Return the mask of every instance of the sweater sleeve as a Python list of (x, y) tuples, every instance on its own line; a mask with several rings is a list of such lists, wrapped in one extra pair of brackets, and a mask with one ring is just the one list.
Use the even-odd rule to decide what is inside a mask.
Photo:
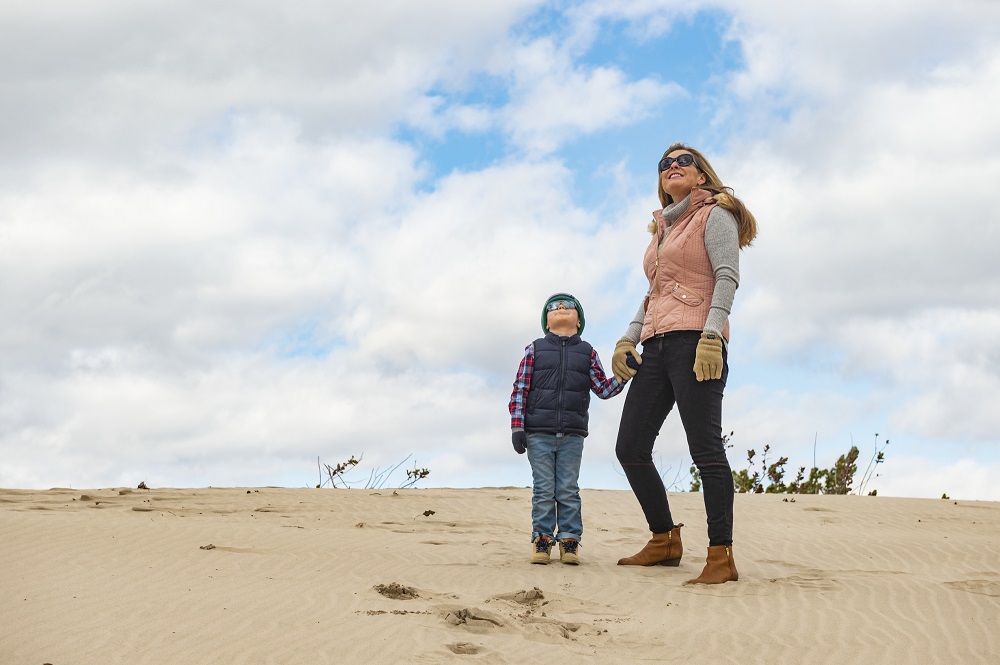
[(645, 313), (644, 301), (640, 305), (637, 311), (622, 337), (618, 341), (625, 340), (631, 341), (635, 345), (639, 344)]
[(715, 206), (709, 215), (705, 229), (705, 247), (714, 272), (716, 282), (712, 297), (709, 314), (704, 327), (705, 331), (721, 334), (728, 320), (739, 281), (739, 237), (736, 219), (731, 213), (720, 206)]

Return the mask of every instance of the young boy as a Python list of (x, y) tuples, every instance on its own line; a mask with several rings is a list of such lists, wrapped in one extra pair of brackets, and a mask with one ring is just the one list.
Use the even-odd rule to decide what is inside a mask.
[(533, 476), (531, 563), (548, 564), (554, 539), (558, 539), (561, 562), (576, 566), (580, 560), (578, 551), (583, 530), (578, 482), (584, 439), (588, 433), (588, 411), (591, 391), (603, 400), (621, 393), (625, 384), (606, 376), (596, 350), (580, 338), (585, 324), (584, 312), (578, 300), (570, 294), (559, 293), (548, 298), (542, 310), (541, 323), (545, 335), (527, 346), (517, 374), (509, 404), (513, 448), (519, 454), (527, 453)]

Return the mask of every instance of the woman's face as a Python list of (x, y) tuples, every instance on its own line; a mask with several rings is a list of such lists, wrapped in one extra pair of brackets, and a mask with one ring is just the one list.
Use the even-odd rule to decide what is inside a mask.
[[(705, 183), (705, 176), (698, 169), (695, 162), (687, 166), (682, 166), (674, 160), (670, 167), (660, 173), (662, 187), (665, 193), (669, 195), (675, 203), (687, 197), (693, 189)], [(688, 151), (683, 149), (679, 149), (668, 153), (667, 157), (676, 158), (682, 155), (691, 155)]]

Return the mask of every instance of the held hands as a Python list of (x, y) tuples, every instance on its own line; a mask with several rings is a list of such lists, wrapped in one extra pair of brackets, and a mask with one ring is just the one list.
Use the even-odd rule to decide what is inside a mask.
[(699, 382), (711, 379), (721, 379), (723, 363), (722, 351), (723, 347), (721, 338), (717, 333), (703, 332), (697, 346), (694, 367), (694, 371)]
[(629, 340), (625, 339), (620, 339), (616, 346), (612, 358), (612, 370), (615, 377), (620, 383), (624, 383), (635, 376), (642, 361), (636, 350), (635, 344)]
[(519, 454), (524, 454), (526, 451), (526, 434), (524, 430), (512, 430), (512, 444), (515, 451)]

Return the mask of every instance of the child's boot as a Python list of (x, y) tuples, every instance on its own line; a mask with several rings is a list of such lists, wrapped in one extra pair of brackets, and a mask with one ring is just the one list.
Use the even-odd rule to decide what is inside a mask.
[(559, 540), (560, 558), (563, 564), (578, 565), (580, 562), (580, 558), (578, 554), (579, 542), (574, 539)]
[(538, 564), (548, 564), (550, 561), (550, 553), (553, 543), (551, 539), (543, 535), (538, 535), (532, 542), (532, 548), (531, 563)]

